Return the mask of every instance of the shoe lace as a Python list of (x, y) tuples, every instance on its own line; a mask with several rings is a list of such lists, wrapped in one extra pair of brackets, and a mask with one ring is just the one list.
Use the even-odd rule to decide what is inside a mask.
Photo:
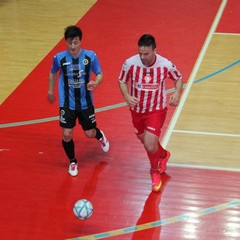
[(77, 165), (74, 163), (73, 165), (72, 163), (70, 167), (72, 172), (73, 171), (76, 169)]
[(104, 147), (106, 144), (104, 137), (103, 136), (100, 140), (99, 138), (99, 143)]

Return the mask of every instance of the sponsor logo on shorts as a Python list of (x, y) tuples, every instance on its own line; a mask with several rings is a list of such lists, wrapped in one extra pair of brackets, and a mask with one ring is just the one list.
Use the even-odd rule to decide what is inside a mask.
[(63, 109), (60, 111), (60, 115), (59, 119), (61, 123), (66, 123), (66, 120), (64, 116), (65, 115), (65, 111)]
[(156, 130), (156, 129), (150, 126), (147, 126), (147, 129), (154, 131)]
[(89, 120), (90, 119), (92, 123), (96, 122), (95, 115), (93, 114), (89, 116)]

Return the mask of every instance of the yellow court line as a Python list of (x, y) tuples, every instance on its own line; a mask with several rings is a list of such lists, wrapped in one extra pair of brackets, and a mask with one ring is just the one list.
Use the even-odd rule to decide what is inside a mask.
[(240, 204), (240, 199), (235, 199), (235, 200), (222, 204), (218, 205), (208, 208), (192, 212), (165, 219), (152, 222), (135, 226), (119, 229), (101, 233), (85, 236), (68, 239), (65, 240), (93, 240), (106, 238), (135, 232), (144, 230), (174, 223), (187, 220), (191, 218), (199, 217), (202, 216), (221, 211), (227, 209), (235, 207)]

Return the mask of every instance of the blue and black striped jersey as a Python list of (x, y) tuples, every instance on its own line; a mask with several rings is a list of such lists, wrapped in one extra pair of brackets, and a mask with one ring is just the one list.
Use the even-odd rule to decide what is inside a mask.
[(77, 110), (86, 109), (93, 105), (93, 99), (92, 92), (87, 90), (87, 84), (91, 78), (91, 73), (98, 74), (102, 73), (102, 70), (99, 61), (95, 52), (85, 49), (81, 49), (80, 54), (75, 58), (69, 54), (68, 50), (58, 53), (54, 56), (51, 71), (52, 73), (60, 72), (58, 83), (59, 105), (61, 107), (66, 107), (73, 110)]

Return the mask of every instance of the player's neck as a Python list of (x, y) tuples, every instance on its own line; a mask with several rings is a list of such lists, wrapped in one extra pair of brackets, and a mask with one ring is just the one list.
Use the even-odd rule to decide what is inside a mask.
[(150, 67), (154, 65), (156, 61), (156, 54), (153, 60), (147, 67)]

